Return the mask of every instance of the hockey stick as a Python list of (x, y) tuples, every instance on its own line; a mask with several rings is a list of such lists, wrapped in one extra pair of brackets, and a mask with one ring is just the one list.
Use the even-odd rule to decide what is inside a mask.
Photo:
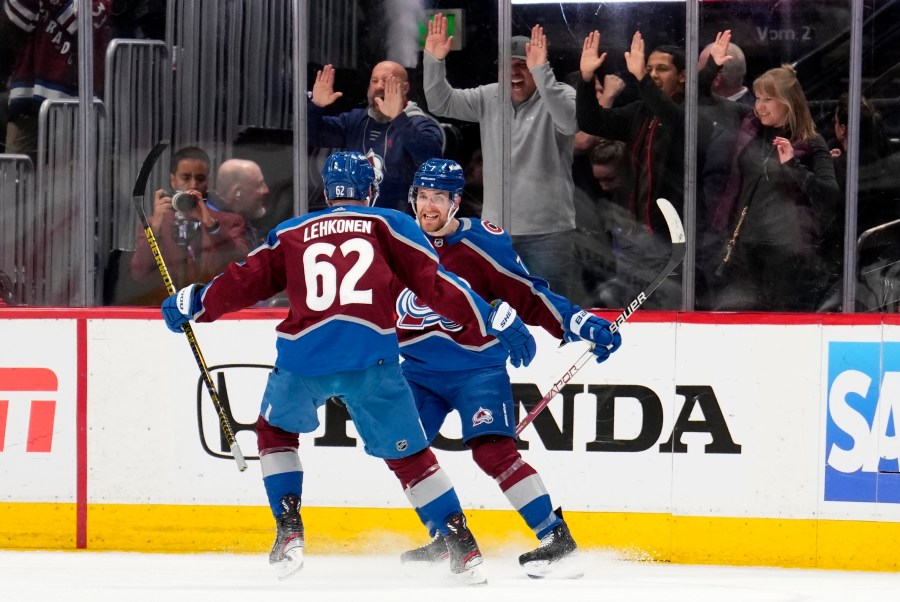
[[(133, 194), (133, 201), (135, 210), (140, 220), (153, 255), (169, 295), (175, 294), (176, 290), (162, 256), (156, 239), (143, 208), (143, 198), (148, 179), (159, 157), (169, 144), (167, 139), (156, 144), (144, 160), (135, 183)], [(220, 400), (198, 343), (195, 337), (190, 323), (187, 322), (181, 327), (187, 338), (209, 395), (214, 405), (219, 418), (220, 426), (240, 471), (246, 471), (247, 465)]]
[[(657, 203), (667, 223), (671, 239), (672, 247), (671, 255), (667, 264), (647, 286), (638, 294), (610, 325), (609, 330), (613, 333), (617, 332), (620, 328), (647, 299), (652, 292), (671, 274), (682, 261), (685, 255), (686, 247), (683, 225), (676, 210), (668, 200), (659, 197)], [(538, 403), (518, 424), (515, 432), (517, 436), (524, 430), (574, 376), (593, 355), (593, 347), (591, 345), (552, 387), (548, 392)]]

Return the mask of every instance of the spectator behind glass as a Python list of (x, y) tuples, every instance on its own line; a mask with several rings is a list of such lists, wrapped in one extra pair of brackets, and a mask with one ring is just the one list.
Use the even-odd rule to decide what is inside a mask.
[[(625, 142), (629, 159), (630, 175), (628, 208), (631, 217), (630, 224), (622, 229), (617, 239), (618, 248), (616, 278), (604, 295), (612, 307), (621, 307), (638, 294), (669, 260), (671, 241), (665, 221), (656, 204), (656, 198), (667, 198), (682, 214), (684, 169), (684, 97), (685, 63), (683, 50), (673, 46), (658, 46), (645, 60), (644, 41), (639, 31), (633, 35), (630, 51), (624, 53), (628, 73), (636, 80), (640, 98), (622, 107), (606, 108), (597, 102), (594, 82), (596, 73), (606, 59), (606, 53), (599, 54), (601, 34), (596, 30), (585, 38), (580, 64), (581, 77), (577, 90), (577, 115), (579, 129), (591, 135)], [(681, 305), (681, 275), (677, 273), (664, 282), (647, 302), (646, 307), (675, 308)]]
[(242, 217), (245, 223), (247, 245), (251, 250), (263, 242), (265, 234), (260, 234), (254, 224), (266, 214), (265, 200), (269, 189), (259, 165), (251, 160), (230, 159), (222, 163), (217, 171), (216, 184), (216, 197), (207, 203), (211, 209), (234, 213)]
[(579, 217), (579, 233), (594, 244), (586, 248), (590, 254), (585, 256), (583, 278), (593, 304), (600, 307), (611, 307), (619, 304), (619, 299), (611, 295), (620, 289), (616, 279), (617, 256), (619, 252), (618, 243), (623, 231), (630, 228), (633, 221), (629, 212), (629, 206), (631, 179), (626, 144), (618, 140), (599, 139), (588, 155), (592, 176), (597, 184), (598, 193), (590, 202), (590, 216)]
[[(513, 108), (511, 130), (512, 179), (509, 196), (512, 206), (510, 232), (513, 245), (529, 272), (547, 280), (552, 291), (581, 303), (584, 296), (573, 261), (575, 220), (572, 172), (573, 144), (576, 131), (574, 89), (557, 81), (547, 59), (547, 40), (542, 27), (535, 25), (530, 36), (513, 36), (512, 41), (511, 97)], [(484, 162), (484, 195), (483, 220), (501, 224), (501, 125), (497, 83), (466, 89), (454, 89), (446, 79), (446, 60), (453, 38), (447, 35), (447, 18), (439, 13), (429, 22), (423, 61), (424, 90), (429, 110), (439, 116), (479, 123)]]
[[(576, 132), (574, 143), (572, 173), (575, 187), (576, 213), (580, 211), (579, 205), (581, 201), (580, 196), (584, 195), (591, 201), (602, 194), (602, 190), (593, 175), (589, 156), (592, 150), (603, 139), (580, 130)], [(595, 73), (594, 86), (597, 101), (602, 107), (611, 108), (617, 98), (625, 88), (625, 81), (616, 74), (605, 74), (601, 80), (600, 75)], [(575, 71), (566, 76), (566, 83), (576, 89), (581, 76), (579, 71)]]
[(602, 139), (590, 150), (589, 157), (593, 176), (597, 181), (606, 198), (626, 209), (629, 196), (630, 190), (628, 186), (630, 177), (625, 142)]
[(800, 83), (792, 67), (785, 65), (769, 70), (754, 81), (753, 89), (757, 99), (754, 110), (746, 109), (731, 154), (731, 168), (721, 197), (713, 203), (712, 231), (720, 234), (723, 244), (712, 264), (710, 310), (815, 311), (827, 283), (827, 263), (821, 255), (820, 240), (824, 227), (834, 218), (838, 194), (833, 164), (827, 145), (816, 129)]
[[(728, 43), (727, 55), (733, 57), (723, 64), (711, 84), (711, 91), (718, 96), (751, 107), (755, 106), (755, 97), (752, 91), (744, 85), (744, 79), (747, 71), (745, 55), (740, 47), (733, 43)], [(701, 68), (705, 65), (714, 44), (708, 44), (701, 53), (699, 60)]]
[[(8, 21), (26, 35), (16, 54), (9, 83), (9, 105), (5, 152), (27, 154), (35, 161), (38, 147), (38, 113), (43, 100), (78, 99), (77, 15), (72, 2), (48, 2), (44, 0), (3, 0), (3, 8)], [(104, 63), (105, 52), (110, 36), (109, 28), (110, 0), (93, 0), (91, 5), (93, 13), (94, 69), (94, 84), (95, 94), (103, 90)]]
[[(900, 161), (889, 153), (889, 144), (880, 113), (866, 97), (860, 98), (858, 191), (857, 202), (857, 232), (853, 243), (868, 230), (900, 218)], [(857, 256), (859, 279), (857, 283), (856, 311), (887, 311), (888, 304), (897, 302), (896, 294), (884, 283), (900, 281), (900, 226), (890, 226), (867, 234)], [(839, 311), (843, 305), (841, 271), (845, 230), (845, 210), (839, 210), (827, 231), (823, 247), (831, 265), (832, 289), (819, 311)], [(845, 199), (846, 185), (848, 126), (848, 94), (843, 94), (839, 100), (833, 119), (835, 138), (830, 144), (841, 199)]]
[(429, 158), (442, 155), (444, 137), (438, 122), (407, 98), (410, 86), (406, 69), (396, 62), (384, 61), (375, 65), (371, 74), (367, 95), (367, 109), (358, 108), (335, 116), (326, 115), (324, 109), (341, 97), (343, 93), (334, 91), (335, 70), (331, 65), (326, 65), (318, 72), (308, 104), (309, 143), (317, 147), (343, 149), (360, 152), (367, 156), (375, 168), (378, 193), (375, 206), (392, 208), (409, 213), (408, 194), (409, 186), (418, 167)]
[[(900, 218), (896, 201), (900, 193), (900, 175), (895, 157), (890, 157), (889, 142), (880, 113), (867, 98), (861, 96), (859, 132), (858, 228), (860, 233), (872, 227)], [(845, 92), (840, 98), (833, 118), (835, 138), (830, 145), (835, 164), (836, 179), (842, 194), (846, 188), (846, 168), (848, 136), (848, 96)]]
[[(595, 136), (579, 130), (575, 135), (572, 171), (574, 186), (574, 201), (576, 212), (575, 258), (581, 274), (581, 282), (586, 292), (585, 304), (592, 306), (610, 306), (594, 292), (600, 285), (613, 279), (615, 274), (615, 263), (611, 241), (612, 232), (608, 219), (608, 196), (593, 173), (592, 157), (595, 149), (602, 147), (603, 164), (618, 160), (608, 155), (614, 147), (618, 152), (620, 143)], [(597, 102), (601, 107), (610, 108), (625, 88), (625, 81), (616, 74), (607, 73), (601, 77), (598, 73), (593, 80)], [(580, 71), (575, 70), (566, 76), (566, 83), (576, 88), (581, 77)]]
[[(232, 261), (239, 261), (246, 257), (250, 250), (244, 219), (236, 213), (212, 208), (207, 203), (207, 196), (210, 162), (208, 155), (199, 147), (184, 147), (173, 154), (170, 166), (170, 186), (173, 192), (190, 192), (196, 201), (194, 207), (186, 211), (176, 211), (172, 202), (173, 195), (162, 188), (154, 192), (154, 211), (148, 220), (155, 236), (163, 259), (177, 288), (193, 282), (206, 281), (220, 272)], [(158, 304), (168, 296), (143, 229), (138, 230), (135, 252), (131, 259), (131, 274), (141, 292), (139, 304)]]

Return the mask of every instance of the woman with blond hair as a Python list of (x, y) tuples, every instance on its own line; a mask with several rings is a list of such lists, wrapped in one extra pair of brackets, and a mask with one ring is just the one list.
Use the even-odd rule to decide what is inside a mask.
[(710, 310), (814, 311), (827, 282), (826, 269), (819, 247), (823, 227), (833, 219), (839, 198), (832, 157), (824, 139), (817, 131), (797, 74), (791, 66), (783, 65), (765, 72), (752, 84), (756, 100), (753, 109), (737, 109), (743, 114), (731, 154), (731, 166), (720, 197), (713, 204), (709, 227), (721, 239), (720, 252), (712, 255), (709, 269), (711, 285)]

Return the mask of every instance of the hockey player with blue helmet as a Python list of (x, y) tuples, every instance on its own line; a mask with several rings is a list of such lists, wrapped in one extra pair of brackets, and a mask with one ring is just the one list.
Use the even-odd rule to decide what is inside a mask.
[[(474, 462), (497, 482), (502, 492), (542, 543), (536, 550), (520, 555), (519, 562), (530, 576), (581, 576), (573, 556), (577, 547), (560, 509), (554, 510), (548, 493), (537, 471), (523, 460), (515, 445), (515, 410), (505, 356), (479, 344), (481, 335), (432, 309), (412, 291), (403, 290), (397, 301), (397, 326), (404, 362), (400, 366), (412, 389), (428, 439), (433, 440), (448, 414), (455, 410), (460, 414), (463, 440), (472, 451)], [(508, 233), (489, 222), (456, 217), (465, 181), (462, 168), (454, 161), (434, 158), (425, 162), (417, 171), (408, 196), (417, 220), (436, 250), (443, 266), (463, 279), (484, 299), (504, 298), (527, 324), (541, 327), (554, 336), (567, 341), (584, 340), (592, 343), (597, 362), (603, 362), (621, 345), (620, 333), (610, 333), (609, 322), (585, 311), (549, 289), (545, 281), (530, 274), (513, 249)], [(401, 555), (403, 562), (435, 562), (447, 556), (445, 537), (431, 527), (432, 542)]]
[(328, 157), (323, 168), (323, 180), (325, 184), (324, 196), (328, 205), (332, 206), (334, 202), (348, 199), (355, 200), (365, 200), (367, 206), (373, 206), (377, 198), (376, 178), (373, 166), (365, 156), (354, 152), (335, 152)]
[(372, 207), (374, 171), (365, 156), (355, 152), (336, 152), (327, 158), (323, 171), (327, 209), (285, 221), (269, 233), (266, 243), (255, 249), (243, 263), (234, 263), (207, 285), (187, 287), (166, 300), (161, 308), (168, 327), (177, 333), (186, 321), (209, 322), (286, 290), (290, 306), (286, 319), (277, 326), (277, 357), (266, 386), (256, 427), (263, 482), (278, 530), (269, 561), (282, 578), (302, 569), (304, 538), (300, 509), (304, 474), (298, 451), (300, 433), (312, 433), (319, 425), (317, 410), (331, 397), (339, 398), (348, 410), (367, 453), (384, 460), (399, 480), (415, 510), (447, 541), (452, 571), (469, 583), (484, 583), (480, 551), (464, 517), (452, 483), (439, 465), (422, 430), (412, 393), (401, 373), (394, 313), (397, 283), (410, 288), (426, 302), (435, 304), (448, 318), (478, 334), (482, 344), (518, 364), (529, 364), (536, 345), (524, 324), (505, 302), (492, 307), (452, 274), (440, 267), (436, 253), (411, 217), (393, 209)]
[[(409, 202), (424, 231), (434, 236), (441, 235), (451, 223), (459, 208), (459, 202), (465, 186), (465, 179), (463, 169), (455, 161), (437, 158), (432, 158), (423, 163), (416, 172), (409, 194)], [(429, 189), (448, 193), (448, 201), (452, 201), (446, 216), (442, 216), (443, 224), (436, 230), (422, 224), (423, 217), (416, 212), (416, 201), (419, 189)], [(434, 218), (425, 218), (429, 221)]]

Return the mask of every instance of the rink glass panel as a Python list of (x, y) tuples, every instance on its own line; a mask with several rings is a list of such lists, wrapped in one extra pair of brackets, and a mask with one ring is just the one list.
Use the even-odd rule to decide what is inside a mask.
[[(327, 2), (306, 6), (282, 0), (249, 1), (172, 0), (165, 4), (112, 2), (105, 13), (95, 1), (89, 43), (79, 43), (78, 33), (69, 39), (68, 53), (86, 81), (94, 81), (94, 102), (78, 102), (77, 83), (72, 101), (49, 103), (35, 115), (39, 142), (29, 159), (6, 152), (0, 162), (0, 261), (7, 303), (68, 307), (141, 304), (141, 296), (132, 290), (128, 262), (140, 233), (130, 197), (139, 165), (156, 140), (170, 139), (172, 150), (191, 143), (203, 147), (211, 157), (212, 169), (229, 157), (251, 158), (261, 164), (270, 190), (267, 216), (256, 225), (265, 232), (286, 217), (322, 207), (319, 171), (324, 150), (306, 145), (304, 136), (295, 137), (295, 101), (311, 89), (317, 69), (329, 62), (338, 68), (337, 87), (343, 94), (334, 111), (363, 106), (371, 67), (381, 59), (397, 57), (408, 66), (412, 100), (427, 109), (421, 90), (423, 18), (437, 9), (454, 15), (461, 46), (448, 57), (448, 78), (457, 88), (497, 82), (499, 4), (479, 2)], [(527, 34), (533, 24), (543, 24), (551, 45), (549, 59), (557, 79), (563, 80), (578, 69), (582, 40), (591, 29), (601, 31), (609, 69), (625, 74), (623, 54), (634, 31), (643, 32), (648, 49), (663, 43), (685, 47), (691, 35), (700, 49), (720, 30), (731, 29), (747, 60), (746, 84), (768, 68), (790, 62), (797, 70), (818, 130), (832, 147), (836, 101), (848, 90), (851, 56), (861, 59), (862, 94), (880, 111), (888, 152), (898, 149), (896, 64), (897, 4), (886, 0), (864, 3), (862, 36), (851, 36), (851, 3), (847, 0), (795, 4), (763, 0), (750, 2), (708, 1), (693, 7), (683, 2), (513, 3), (510, 34)], [(846, 228), (845, 209), (855, 216), (856, 197), (841, 200), (833, 227), (842, 234), (822, 240), (821, 255), (834, 259), (809, 303), (810, 311), (895, 311), (893, 258), (877, 249), (892, 246), (898, 229), (890, 225), (859, 241), (863, 231)], [(598, 305), (589, 292), (613, 270), (616, 248), (596, 211), (597, 197), (576, 187), (577, 265), (584, 279), (584, 304)], [(667, 309), (706, 309), (697, 250), (706, 233), (698, 194), (705, 184), (702, 166), (695, 164), (694, 184), (686, 188), (684, 222), (692, 244), (681, 275), (686, 288)], [(467, 167), (479, 146), (478, 125), (441, 119), (446, 137), (444, 154)], [(26, 35), (4, 21), (10, 33), (0, 44), (4, 82), (28, 47)], [(890, 172), (851, 164), (844, 180), (859, 178), (860, 195), (873, 187), (897, 190)], [(167, 188), (170, 151), (163, 156), (146, 189), (143, 208), (150, 213), (154, 189)], [(850, 270), (856, 283), (855, 304), (844, 308), (844, 283)], [(533, 175), (521, 172), (509, 157), (509, 178), (526, 180)], [(304, 57), (306, 81), (294, 79), (294, 66)], [(633, 89), (626, 88), (619, 102), (635, 98)], [(697, 105), (687, 104), (688, 114), (697, 113)], [(503, 197), (515, 213), (515, 199)]]

